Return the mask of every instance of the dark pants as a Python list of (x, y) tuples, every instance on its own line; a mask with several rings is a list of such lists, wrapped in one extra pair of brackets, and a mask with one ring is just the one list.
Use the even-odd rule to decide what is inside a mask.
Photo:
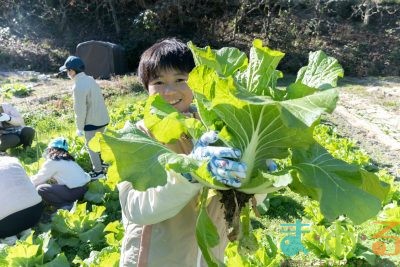
[(19, 132), (15, 133), (2, 134), (0, 137), (0, 151), (5, 151), (10, 148), (16, 147), (20, 145), (24, 145), (22, 146), (25, 147), (31, 146), (32, 143), (35, 135), (35, 131), (33, 128), (29, 127), (23, 127)]
[(42, 214), (43, 206), (42, 201), (40, 203), (25, 209), (12, 214), (0, 220), (0, 238), (3, 238), (15, 235), (22, 231), (32, 227), (38, 222)]
[(82, 198), (87, 190), (87, 184), (81, 187), (73, 188), (71, 189), (64, 185), (52, 184), (42, 184), (36, 187), (38, 192), (42, 199), (51, 205), (55, 206), (56, 208), (60, 208), (64, 206), (69, 205), (73, 202)]

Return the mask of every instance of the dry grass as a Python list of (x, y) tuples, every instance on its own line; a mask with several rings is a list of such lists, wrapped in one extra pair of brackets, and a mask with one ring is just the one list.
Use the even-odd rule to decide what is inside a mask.
[[(0, 74), (0, 84), (21, 83), (31, 87), (32, 91), (30, 95), (26, 97), (20, 98), (13, 97), (9, 99), (3, 99), (3, 101), (12, 103), (21, 109), (22, 111), (31, 109), (33, 105), (40, 104), (49, 105), (49, 102), (54, 102), (54, 105), (62, 106), (63, 99), (71, 95), (71, 88), (74, 82), (66, 78), (59, 78), (49, 75), (45, 75), (35, 72), (4, 72)], [(139, 92), (143, 91), (143, 88), (135, 75), (125, 75), (123, 76), (115, 76), (108, 80), (97, 80), (106, 99), (112, 96), (121, 95), (125, 95), (134, 92)]]

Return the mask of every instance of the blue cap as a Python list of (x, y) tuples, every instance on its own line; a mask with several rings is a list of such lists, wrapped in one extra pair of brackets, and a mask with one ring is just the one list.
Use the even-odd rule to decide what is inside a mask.
[(69, 56), (66, 60), (63, 66), (60, 67), (59, 70), (61, 72), (71, 69), (77, 71), (84, 71), (85, 67), (84, 63), (79, 57), (73, 56)]
[(68, 151), (68, 144), (66, 139), (62, 137), (59, 137), (54, 139), (48, 144), (48, 148), (58, 148), (62, 149), (66, 151)]

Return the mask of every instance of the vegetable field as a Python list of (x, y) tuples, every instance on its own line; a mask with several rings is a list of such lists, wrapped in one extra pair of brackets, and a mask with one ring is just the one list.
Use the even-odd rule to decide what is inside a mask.
[[(197, 54), (197, 67), (190, 77), (188, 83), (197, 94), (196, 100), (201, 109), (200, 114), (207, 127), (214, 125), (223, 125), (218, 129), (227, 144), (238, 146), (244, 151), (248, 165), (254, 166), (248, 177), (248, 186), (243, 188), (243, 193), (268, 193), (266, 198), (255, 208), (244, 204), (239, 219), (242, 226), (239, 230), (240, 238), (231, 241), (226, 250), (225, 265), (233, 266), (400, 266), (400, 188), (392, 170), (378, 164), (377, 160), (360, 148), (354, 139), (342, 137), (337, 127), (326, 113), (333, 111), (339, 90), (354, 89), (354, 85), (344, 83), (335, 89), (336, 77), (330, 81), (311, 79), (318, 69), (312, 64), (305, 67), (296, 78), (287, 78), (275, 68), (279, 60), (273, 68), (259, 65), (253, 60), (262, 53), (270, 53), (271, 57), (284, 56), (275, 51), (271, 52), (256, 41), (254, 46), (257, 52), (248, 59), (237, 50), (213, 52), (209, 50), (191, 47)], [(47, 207), (39, 225), (19, 238), (15, 245), (0, 244), (0, 266), (118, 266), (120, 245), (123, 235), (123, 230), (116, 186), (118, 179), (127, 180), (111, 165), (106, 179), (90, 182), (89, 189), (83, 200), (76, 203), (70, 212), (63, 210), (55, 211)], [(33, 126), (38, 133), (32, 147), (25, 150), (18, 148), (11, 150), (11, 154), (20, 159), (29, 175), (36, 173), (43, 160), (41, 156), (49, 140), (57, 136), (65, 136), (70, 140), (71, 150), (78, 163), (85, 168), (89, 168), (89, 158), (83, 146), (83, 139), (75, 136), (75, 130), (71, 97), (68, 93), (39, 100), (22, 101), (51, 80), (34, 87), (27, 86), (29, 79), (16, 76), (0, 80), (0, 88), (6, 88), (6, 101), (16, 104), (24, 115), (26, 124)], [(197, 124), (175, 115), (157, 96), (146, 102), (146, 93), (137, 92), (138, 85), (134, 76), (123, 76), (102, 84), (112, 121), (102, 140), (110, 147), (116, 142), (126, 141), (127, 137), (118, 132), (127, 121), (134, 122), (143, 118), (157, 126), (169, 119), (168, 123), (177, 123), (184, 132), (196, 137), (203, 130)], [(255, 121), (255, 113), (269, 115), (270, 111), (287, 124), (274, 125), (275, 121), (257, 122), (266, 130), (270, 124), (275, 127), (269, 132), (254, 130), (235, 133), (237, 125), (227, 114), (241, 114), (248, 121)], [(168, 153), (163, 164), (178, 170), (195, 173), (200, 181), (209, 185), (210, 190), (226, 190), (222, 184), (212, 184), (203, 171), (204, 166), (194, 163), (185, 165), (186, 159)], [(258, 172), (258, 167), (264, 158), (273, 158), (278, 163), (278, 171), (272, 174)], [(262, 152), (252, 137), (258, 135), (257, 141), (262, 145), (286, 135), (292, 138), (284, 143), (284, 150), (268, 144)], [(233, 97), (228, 90), (232, 90), (234, 81), (246, 86), (251, 83), (252, 91), (241, 91)], [(320, 183), (316, 187), (308, 177), (324, 177), (333, 183)], [(257, 80), (257, 70), (269, 72), (270, 80)], [(198, 241), (206, 254), (211, 244), (206, 238)], [(330, 192), (339, 182), (343, 191), (339, 197)], [(13, 95), (13, 83), (18, 89), (29, 88), (23, 95)], [(262, 82), (269, 83), (271, 89), (264, 93), (257, 85)], [(220, 96), (206, 86), (213, 83), (222, 92)], [(159, 117), (150, 112), (154, 106), (163, 111)], [(157, 134), (166, 142), (175, 136), (164, 136), (161, 132)], [(210, 255), (209, 266), (220, 266)], [(57, 80), (58, 86), (69, 86), (68, 81)], [(332, 60), (321, 54), (311, 54), (321, 59)], [(235, 66), (231, 71), (226, 66), (226, 61)], [(212, 234), (208, 228), (199, 226), (202, 231)], [(203, 84), (200, 77), (212, 77)], [(239, 71), (240, 75), (234, 77), (230, 72)], [(335, 66), (336, 72), (340, 77), (340, 66)], [(29, 108), (29, 103), (34, 103), (35, 109)], [(361, 177), (359, 181), (351, 181), (355, 177)], [(210, 60), (209, 55), (215, 56), (215, 61)], [(112, 156), (106, 155), (112, 164)], [(178, 166), (171, 161), (183, 163)], [(302, 150), (308, 145), (310, 150)], [(135, 142), (132, 146), (142, 145)], [(298, 126), (301, 130), (292, 130)], [(176, 132), (177, 137), (183, 132)]]

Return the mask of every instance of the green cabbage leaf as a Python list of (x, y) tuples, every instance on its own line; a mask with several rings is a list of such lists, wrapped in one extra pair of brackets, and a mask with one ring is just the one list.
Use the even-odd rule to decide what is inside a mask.
[[(134, 189), (143, 191), (149, 188), (166, 184), (168, 172), (189, 173), (205, 186), (200, 198), (200, 211), (196, 229), (198, 243), (209, 266), (224, 266), (212, 254), (210, 249), (218, 244), (219, 236), (206, 210), (208, 188), (223, 190), (233, 189), (214, 180), (207, 170), (207, 162), (197, 162), (186, 155), (174, 153), (167, 147), (184, 135), (189, 135), (194, 141), (207, 130), (219, 131), (220, 143), (214, 145), (223, 145), (237, 148), (242, 151), (241, 161), (247, 164), (247, 172), (241, 187), (234, 189), (247, 194), (263, 194), (272, 192), (288, 186), (297, 193), (309, 196), (319, 202), (322, 215), (331, 222), (341, 215), (345, 215), (357, 224), (376, 216), (390, 188), (375, 175), (358, 167), (336, 159), (314, 140), (313, 135), (314, 127), (319, 124), (322, 114), (331, 112), (335, 109), (338, 98), (338, 90), (334, 88), (339, 77), (343, 77), (343, 70), (337, 60), (320, 51), (310, 52), (308, 65), (300, 69), (294, 82), (283, 88), (277, 86), (278, 80), (284, 75), (276, 68), (285, 53), (264, 47), (261, 40), (254, 40), (248, 59), (244, 53), (235, 48), (223, 48), (215, 51), (209, 47), (199, 48), (192, 43), (188, 43), (197, 65), (189, 75), (187, 83), (194, 93), (196, 106), (201, 120), (186, 118), (157, 95), (149, 97), (144, 110), (144, 123), (152, 138), (134, 128), (116, 133), (109, 131), (102, 135), (98, 134), (90, 144), (91, 148), (100, 151), (104, 160), (113, 164), (109, 169), (108, 179), (131, 182)], [(241, 215), (238, 251), (257, 252), (257, 241), (251, 230), (248, 206)], [(268, 172), (266, 159), (288, 159), (291, 163), (275, 172)]]
[[(201, 120), (189, 120), (180, 114), (160, 97), (150, 97), (145, 110), (144, 119), (146, 126), (158, 142), (137, 131), (117, 135), (107, 134), (97, 139), (101, 146), (101, 152), (109, 161), (114, 162), (109, 175), (117, 179), (130, 181), (135, 189), (140, 190), (165, 184), (167, 179), (167, 172), (172, 170), (181, 173), (192, 173), (198, 181), (209, 187), (221, 190), (232, 189), (214, 181), (206, 169), (206, 163), (196, 162), (185, 155), (179, 155), (169, 150), (164, 144), (173, 142), (183, 134), (189, 135), (196, 140), (202, 132), (212, 129), (219, 131), (219, 136), (224, 145), (239, 148), (242, 152), (241, 161), (247, 164), (246, 178), (242, 182), (242, 186), (236, 190), (249, 194), (273, 192), (289, 185), (299, 193), (308, 195), (320, 202), (322, 214), (331, 221), (343, 213), (358, 224), (377, 214), (383, 197), (389, 188), (379, 181), (378, 177), (357, 167), (335, 159), (319, 146), (313, 137), (313, 129), (319, 122), (322, 114), (333, 112), (338, 98), (338, 90), (334, 88), (339, 77), (343, 77), (343, 70), (337, 60), (320, 51), (310, 53), (308, 65), (299, 70), (296, 81), (285, 88), (278, 88), (277, 81), (283, 74), (276, 69), (284, 54), (263, 46), (261, 40), (254, 40), (248, 60), (244, 53), (235, 48), (224, 48), (216, 51), (208, 47), (199, 49), (192, 43), (188, 44), (193, 53), (197, 65), (189, 75), (188, 84), (195, 93), (195, 101)], [(267, 171), (266, 160), (292, 158), (292, 165), (271, 173)], [(353, 205), (347, 205), (350, 199)]]

